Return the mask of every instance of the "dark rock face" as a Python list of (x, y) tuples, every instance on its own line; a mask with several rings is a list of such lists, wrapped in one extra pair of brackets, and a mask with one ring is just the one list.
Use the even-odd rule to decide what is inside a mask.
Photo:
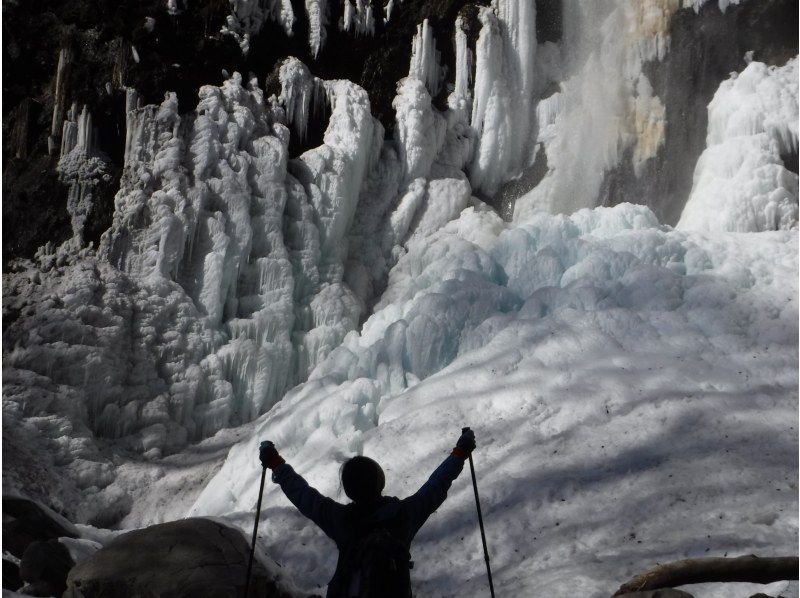
[(37, 596), (60, 596), (66, 588), (67, 575), (75, 564), (66, 547), (55, 540), (47, 541), (37, 541), (30, 544), (23, 554), (19, 569), (21, 579), (26, 583), (25, 592), (30, 595)]
[[(645, 73), (666, 109), (665, 141), (657, 156), (645, 163), (638, 179), (634, 174), (630, 154), (625, 156), (618, 167), (607, 174), (600, 193), (599, 204), (611, 206), (623, 202), (646, 203), (663, 223), (674, 225), (678, 220), (691, 190), (695, 165), (705, 146), (707, 127), (707, 106), (722, 81), (745, 68), (744, 54), (754, 50), (753, 59), (771, 65), (782, 65), (799, 52), (796, 31), (798, 8), (797, 0), (750, 0), (737, 5), (731, 5), (723, 14), (715, 1), (705, 4), (698, 15), (690, 8), (680, 10), (672, 19), (669, 32), (671, 39), (670, 51), (662, 62), (656, 61), (645, 66)], [(796, 157), (786, 156), (787, 168), (796, 170)]]
[(68, 521), (42, 505), (34, 501), (19, 497), (10, 497), (4, 496), (2, 501), (3, 509), (3, 539), (4, 549), (18, 558), (22, 558), (29, 546), (35, 542), (44, 542), (61, 537), (77, 538), (79, 534), (77, 529)]
[[(127, 533), (111, 541), (103, 548), (75, 566), (69, 574), (64, 598), (85, 598), (123, 596), (189, 598), (243, 597), (249, 549), (248, 542), (239, 531), (209, 519), (193, 518), (157, 525)], [(269, 598), (292, 598), (290, 593), (257, 558), (254, 563), (249, 595)]]
[(4, 589), (17, 590), (22, 586), (22, 581), (19, 572), (19, 565), (15, 562), (7, 558), (3, 558), (2, 563), (2, 586)]
[(536, 0), (536, 23), (537, 43), (550, 42), (557, 43), (561, 41), (563, 30), (563, 0)]

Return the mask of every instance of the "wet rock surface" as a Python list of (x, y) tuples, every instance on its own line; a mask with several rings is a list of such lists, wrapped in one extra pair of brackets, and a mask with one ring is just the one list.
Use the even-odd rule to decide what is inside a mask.
[(78, 538), (79, 532), (70, 522), (48, 508), (35, 501), (20, 497), (4, 496), (2, 501), (3, 509), (3, 549), (20, 560), (28, 548), (33, 542), (43, 542), (61, 537)]
[(66, 547), (55, 539), (46, 541), (37, 541), (30, 544), (23, 555), (19, 568), (20, 577), (25, 584), (25, 593), (34, 596), (60, 596), (66, 588), (67, 575), (75, 564)]
[[(65, 598), (86, 598), (120, 596), (154, 597), (159, 596), (203, 598), (244, 596), (249, 547), (248, 542), (239, 531), (218, 522), (202, 518), (192, 518), (161, 524), (127, 533), (111, 541), (103, 548), (81, 562), (69, 573)], [(276, 572), (269, 570), (259, 558), (254, 561), (249, 595), (270, 598), (292, 598), (291, 590), (280, 581)]]
[[(663, 61), (654, 61), (645, 67), (644, 71), (666, 110), (664, 143), (654, 158), (647, 161), (637, 177), (634, 171), (630, 151), (621, 161), (618, 167), (607, 173), (599, 197), (599, 204), (610, 206), (626, 201), (647, 204), (664, 224), (676, 225), (691, 191), (695, 165), (705, 147), (708, 120), (707, 107), (721, 83), (733, 72), (741, 72), (746, 66), (745, 53), (753, 51), (752, 59), (771, 65), (782, 65), (798, 53), (796, 26), (798, 15), (798, 2), (791, 0), (759, 0), (728, 6), (723, 14), (716, 2), (707, 2), (697, 15), (692, 8), (681, 9), (670, 22), (670, 49)], [(786, 168), (796, 167), (796, 157), (786, 156)]]

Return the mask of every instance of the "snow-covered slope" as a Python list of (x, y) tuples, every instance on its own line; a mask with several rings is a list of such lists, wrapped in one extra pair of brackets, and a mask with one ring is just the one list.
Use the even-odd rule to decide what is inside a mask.
[(743, 72), (723, 83), (709, 106), (709, 126), (706, 149), (698, 161), (693, 188), (677, 227), (685, 229), (744, 231), (772, 230), (796, 226), (798, 219), (798, 176), (785, 168), (782, 157), (798, 152), (798, 101), (797, 96), (798, 62), (796, 58), (779, 68), (769, 68), (759, 62), (751, 62)]
[[(339, 464), (347, 456), (360, 452), (378, 459), (387, 472), (387, 493), (405, 495), (414, 491), (452, 446), (464, 424), (475, 428), (479, 446), (475, 456), (497, 588), (502, 595), (604, 596), (627, 577), (656, 562), (707, 554), (790, 554), (796, 546), (797, 392), (797, 232), (736, 235), (674, 232), (660, 227), (646, 208), (624, 205), (611, 209), (583, 210), (569, 217), (540, 216), (519, 226), (504, 225), (495, 214), (470, 209), (399, 260), (377, 312), (283, 401), (261, 419), (250, 438), (232, 449), (224, 466), (200, 496), (190, 513), (230, 516), (245, 527), (251, 516), (258, 488), (257, 444), (271, 438), (291, 464), (326, 494), (345, 500), (338, 481)], [(468, 474), (462, 474), (448, 500), (422, 531), (415, 546), (414, 580), (422, 596), (479, 595), (484, 591), (482, 559)], [(332, 543), (302, 519), (272, 484), (265, 495), (263, 543), (310, 590), (326, 582), (336, 560)], [(732, 596), (723, 589), (705, 595)]]

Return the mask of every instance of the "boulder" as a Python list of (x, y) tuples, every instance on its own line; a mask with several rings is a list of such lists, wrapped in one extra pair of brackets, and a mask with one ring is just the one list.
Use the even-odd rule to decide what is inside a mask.
[(22, 585), (22, 581), (19, 574), (19, 562), (8, 558), (4, 557), (2, 561), (2, 588), (9, 590), (18, 590)]
[(52, 539), (44, 541), (33, 541), (26, 549), (22, 557), (19, 569), (20, 578), (25, 582), (24, 592), (29, 595), (36, 596), (60, 596), (66, 588), (67, 574), (75, 564), (67, 548), (57, 540)]
[[(152, 526), (121, 535), (75, 566), (69, 573), (64, 598), (90, 598), (134, 596), (140, 597), (201, 598), (243, 597), (250, 544), (239, 530), (214, 520), (202, 518), (191, 518)], [(253, 568), (249, 595), (267, 598), (291, 598), (296, 595), (289, 584), (281, 580), (278, 567), (257, 553)]]
[(66, 519), (40, 503), (26, 498), (11, 496), (3, 496), (2, 501), (3, 518), (2, 533), (4, 550), (18, 558), (22, 558), (25, 551), (32, 542), (52, 540), (61, 537), (78, 538), (79, 533), (75, 526)]

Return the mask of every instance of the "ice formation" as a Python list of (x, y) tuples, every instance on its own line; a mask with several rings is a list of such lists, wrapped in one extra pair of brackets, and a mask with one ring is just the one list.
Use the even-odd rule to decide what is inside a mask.
[[(231, 35), (236, 39), (245, 54), (249, 52), (251, 36), (258, 33), (266, 20), (273, 20), (281, 24), (288, 36), (292, 35), (295, 18), (291, 0), (230, 0), (231, 13), (220, 31)], [(324, 40), (324, 12), (320, 6), (320, 11), (314, 13), (318, 18), (317, 22), (319, 26), (316, 31), (317, 48), (319, 48)], [(310, 43), (314, 49), (314, 29), (312, 20)], [(309, 18), (312, 19), (312, 14), (309, 9)]]
[(412, 41), (412, 48), (409, 71), (409, 76), (423, 82), (432, 96), (436, 96), (439, 92), (442, 80), (445, 75), (440, 64), (440, 54), (436, 47), (436, 43), (433, 35), (433, 31), (426, 18), (421, 25), (417, 25), (417, 32)]
[(325, 29), (327, 25), (328, 0), (305, 0), (306, 11), (309, 21), (309, 43), (313, 56), (317, 57), (326, 40), (326, 33)]
[[(412, 493), (455, 441), (462, 425), (472, 424), (481, 436), (476, 460), (497, 588), (510, 595), (607, 595), (621, 576), (619, 556), (597, 561), (604, 548), (633, 563), (643, 544), (618, 544), (631, 534), (647, 543), (649, 563), (726, 550), (778, 550), (796, 543), (795, 497), (785, 468), (796, 461), (797, 363), (797, 232), (704, 235), (661, 228), (648, 208), (626, 204), (560, 216), (539, 215), (524, 223), (508, 225), (487, 209), (470, 209), (419, 244), (412, 244), (390, 273), (388, 286), (370, 318), (262, 419), (247, 439), (231, 449), (224, 466), (199, 497), (189, 513), (234, 517), (254, 509), (260, 469), (256, 456), (258, 441), (271, 438), (289, 462), (326, 494), (344, 501), (338, 479), (339, 463), (352, 453), (377, 457), (387, 472), (388, 494)], [(426, 526), (414, 546), (414, 586), (423, 595), (480, 594), (481, 552), (469, 477), (462, 474), (447, 501)], [(269, 522), (261, 542), (309, 591), (327, 581), (336, 557), (325, 535), (303, 521), (274, 485), (267, 485), (263, 517)], [(298, 533), (302, 551), (284, 539)], [(724, 587), (703, 595), (726, 596)]]
[(371, 0), (352, 0), (344, 0), (343, 16), (340, 22), (340, 28), (345, 31), (350, 32), (357, 36), (366, 35), (374, 35), (375, 29), (375, 17), (373, 13), (373, 8)]
[[(537, 140), (547, 157), (548, 172), (541, 184), (516, 201), (514, 218), (523, 218), (538, 211), (569, 213), (578, 209), (594, 205), (605, 174), (622, 160), (627, 150), (632, 150), (634, 172), (638, 175), (644, 162), (653, 157), (663, 141), (664, 107), (641, 68), (646, 62), (663, 59), (669, 48), (669, 23), (675, 12), (683, 6), (694, 6), (698, 11), (700, 3), (657, 0), (608, 3), (583, 2), (575, 1), (565, 2), (563, 16), (564, 38), (559, 51), (540, 52), (537, 64), (542, 76), (559, 84), (558, 98), (551, 99), (546, 109), (536, 111)], [(586, 27), (587, 22), (597, 26)]]
[(683, 229), (750, 232), (791, 228), (796, 228), (798, 223), (798, 175), (785, 169), (782, 156), (798, 153), (798, 59), (794, 58), (781, 68), (770, 67), (758, 62), (752, 62), (740, 73), (723, 82), (709, 105), (709, 122), (706, 149), (697, 162), (692, 191), (677, 227)]
[[(620, 577), (640, 546), (617, 548), (621, 538), (646, 537), (654, 561), (718, 551), (796, 545), (796, 502), (783, 470), (796, 461), (797, 367), (797, 176), (785, 170), (780, 156), (797, 151), (797, 59), (778, 69), (755, 62), (723, 84), (709, 107), (708, 146), (678, 231), (660, 225), (646, 207), (593, 208), (604, 173), (630, 154), (636, 176), (663, 144), (665, 107), (641, 67), (666, 55), (670, 17), (682, 6), (699, 10), (704, 0), (564, 1), (564, 40), (537, 44), (534, 2), (499, 0), (480, 10), (481, 29), (473, 57), (462, 18), (454, 22), (455, 69), (453, 81), (442, 75), (431, 27), (423, 21), (413, 41), (408, 76), (398, 82), (392, 139), (371, 114), (367, 92), (349, 81), (324, 81), (293, 57), (279, 65), (280, 95), (266, 99), (257, 82), (235, 74), (219, 87), (203, 86), (196, 109), (181, 115), (175, 93), (158, 105), (142, 105), (135, 91), (128, 89), (124, 167), (112, 225), (96, 251), (85, 248), (80, 233), (93, 183), (104, 174), (88, 111), (58, 104), (69, 53), (59, 55), (51, 143), (63, 130), (59, 174), (69, 185), (75, 241), (43, 247), (32, 262), (16, 263), (4, 282), (4, 438), (20, 449), (4, 465), (4, 487), (43, 496), (79, 521), (136, 526), (192, 513), (222, 516), (242, 527), (251, 524), (259, 471), (254, 448), (266, 436), (324, 492), (341, 497), (334, 461), (355, 453), (373, 454), (385, 465), (392, 493), (408, 493), (444, 453), (463, 424), (481, 428), (480, 468), (498, 585), (508, 595), (564, 595), (563, 579), (575, 580), (568, 591), (591, 595)], [(422, 595), (477, 594), (480, 546), (463, 531), (473, 526), (469, 480), (461, 478), (448, 501), (419, 537), (415, 581)], [(314, 593), (332, 569), (331, 547), (268, 486), (264, 546)], [(294, 15), (289, 0), (232, 0), (227, 27), (247, 51), (250, 37), (270, 17), (291, 31)], [(549, 168), (538, 186), (517, 201), (514, 222), (505, 222), (475, 196), (491, 197), (543, 155)], [(325, 102), (329, 119), (322, 144), (290, 160), (289, 137), (302, 138)], [(346, 0), (341, 27), (358, 35), (373, 33), (372, 3)], [(323, 50), (327, 4), (306, 0), (314, 54)], [(442, 112), (431, 101), (445, 82), (453, 84)], [(704, 533), (687, 541), (686, 522)], [(672, 504), (683, 504), (677, 526)]]
[(472, 106), (472, 91), (471, 87), (473, 60), (472, 52), (468, 46), (467, 38), (462, 17), (456, 17), (454, 28), (455, 34), (456, 60), (455, 79), (453, 91), (448, 97), (448, 105), (451, 110), (458, 114), (464, 122), (470, 122)]
[(92, 124), (92, 118), (85, 105), (78, 115), (77, 104), (73, 104), (64, 121), (61, 139), (60, 158), (56, 169), (62, 182), (69, 185), (67, 204), (67, 210), (70, 215), (73, 234), (73, 242), (76, 247), (84, 246), (84, 229), (87, 217), (93, 206), (93, 189), (102, 181), (108, 182), (111, 178), (108, 172), (108, 159), (97, 150), (95, 141), (96, 133)]
[(534, 100), (534, 68), (536, 53), (535, 5), (523, 0), (496, 0), (492, 7), (480, 8), (481, 31), (476, 48), (476, 72), (472, 118), (472, 127), (481, 134), (470, 169), (470, 181), (475, 188), (491, 196), (499, 189), (500, 184), (519, 174), (532, 160), (531, 140), (535, 135), (531, 119), (531, 106)]
[[(397, 97), (399, 140), (384, 142), (382, 126), (371, 116), (366, 91), (347, 81), (321, 81), (296, 59), (287, 59), (280, 69), (281, 96), (266, 101), (254, 80), (245, 87), (238, 73), (219, 87), (203, 86), (194, 113), (180, 115), (176, 95), (168, 93), (161, 105), (141, 105), (135, 91), (128, 90), (124, 168), (111, 229), (104, 234), (97, 256), (47, 246), (29, 267), (42, 273), (25, 280), (19, 309), (29, 315), (9, 335), (16, 343), (5, 362), (25, 381), (11, 402), (24, 405), (33, 392), (46, 395), (62, 387), (82, 409), (75, 411), (58, 402), (44, 404), (70, 432), (62, 439), (87, 443), (86, 451), (58, 460), (46, 475), (68, 486), (62, 496), (91, 495), (73, 515), (82, 519), (113, 517), (130, 507), (123, 502), (107, 510), (113, 477), (108, 460), (94, 447), (91, 437), (111, 439), (153, 460), (228, 427), (243, 424), (269, 409), (289, 388), (302, 381), (357, 327), (366, 309), (385, 285), (388, 272), (409, 243), (421, 241), (458, 214), (469, 203), (472, 191), (462, 171), (471, 144), (464, 119), (443, 117), (433, 107), (424, 83), (409, 76)], [(93, 149), (90, 113), (73, 109), (64, 125), (61, 176), (73, 178), (76, 198), (103, 172)], [(322, 102), (329, 104), (330, 116), (323, 144), (294, 160), (288, 160), (289, 125), (301, 136), (314, 109)], [(59, 428), (41, 428), (42, 442), (59, 443)], [(39, 330), (48, 319), (60, 322), (46, 334)], [(76, 222), (83, 216), (80, 202), (70, 209)], [(52, 295), (62, 298), (52, 306), (43, 299)], [(72, 286), (81, 279), (88, 295)], [(108, 352), (120, 343), (126, 350)]]
[(279, 69), (279, 80), (281, 84), (281, 93), (280, 100), (285, 108), (287, 120), (294, 128), (301, 140), (305, 139), (309, 120), (313, 117), (315, 113), (319, 113), (325, 100), (325, 89), (321, 80), (311, 75), (306, 66), (296, 59), (289, 59), (284, 62)]
[(56, 150), (58, 137), (61, 133), (64, 116), (66, 96), (66, 88), (65, 73), (72, 59), (72, 53), (69, 47), (65, 47), (60, 50), (58, 59), (54, 91), (53, 112), (51, 126), (51, 132), (48, 138), (48, 153), (53, 154)]

